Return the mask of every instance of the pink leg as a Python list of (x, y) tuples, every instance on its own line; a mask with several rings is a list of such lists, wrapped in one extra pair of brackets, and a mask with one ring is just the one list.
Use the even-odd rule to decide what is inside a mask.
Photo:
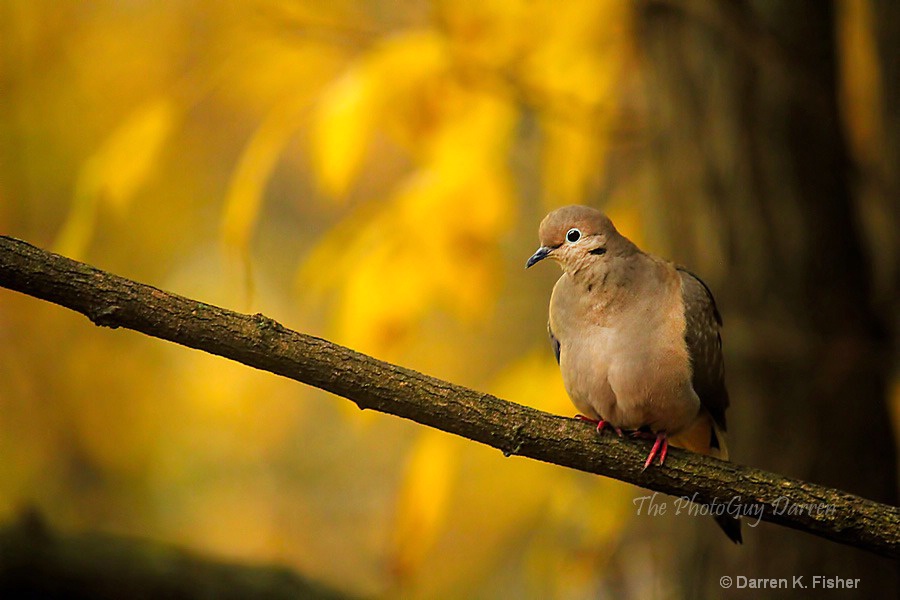
[(580, 414), (577, 414), (575, 418), (579, 420), (596, 424), (596, 432), (601, 433), (607, 426), (612, 427), (619, 437), (623, 437), (623, 433), (621, 428), (613, 426), (607, 421), (602, 418), (598, 420), (590, 418)]
[(658, 454), (659, 457), (659, 466), (662, 466), (667, 455), (668, 445), (667, 437), (665, 431), (659, 431), (656, 436), (656, 440), (644, 464), (642, 471), (647, 469)]

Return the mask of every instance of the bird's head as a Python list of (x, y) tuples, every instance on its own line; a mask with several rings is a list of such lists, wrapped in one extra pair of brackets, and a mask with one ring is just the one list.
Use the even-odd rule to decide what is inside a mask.
[(566, 271), (584, 264), (595, 264), (605, 260), (607, 255), (618, 255), (629, 249), (635, 249), (632, 243), (618, 233), (611, 221), (605, 214), (598, 210), (587, 206), (573, 205), (557, 209), (547, 215), (540, 224), (539, 235), (541, 247), (527, 260), (526, 269), (546, 258), (554, 259)]

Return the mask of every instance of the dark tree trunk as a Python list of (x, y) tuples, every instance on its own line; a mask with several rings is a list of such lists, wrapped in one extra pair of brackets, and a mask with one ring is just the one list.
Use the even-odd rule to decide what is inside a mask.
[[(671, 1), (639, 3), (639, 34), (646, 64), (647, 161), (655, 185), (650, 206), (668, 224), (673, 256), (706, 275), (725, 312), (725, 341), (733, 406), (729, 418), (734, 460), (844, 489), (886, 503), (897, 504), (896, 455), (886, 400), (891, 364), (889, 338), (872, 302), (869, 260), (851, 189), (852, 171), (838, 111), (834, 11), (830, 2)], [(696, 536), (695, 547), (682, 552), (683, 596), (721, 596), (721, 575), (757, 577), (803, 577), (809, 587), (814, 575), (860, 578), (860, 590), (841, 590), (848, 597), (899, 597), (897, 564), (783, 529), (764, 526), (745, 531), (745, 546), (737, 553), (715, 551), (725, 540), (705, 535)], [(896, 128), (896, 98), (891, 114)]]
[[(882, 277), (886, 288), (882, 294), (888, 306), (894, 304), (892, 327), (895, 341), (900, 333), (900, 317), (896, 308), (900, 292), (900, 225), (900, 3), (895, 0), (872, 0), (873, 17), (878, 57), (880, 63), (881, 109), (883, 128), (881, 132), (880, 164), (875, 165), (875, 191), (883, 198), (883, 209), (877, 212), (877, 217), (885, 220), (884, 229), (892, 250)], [(900, 360), (894, 363), (900, 368)]]

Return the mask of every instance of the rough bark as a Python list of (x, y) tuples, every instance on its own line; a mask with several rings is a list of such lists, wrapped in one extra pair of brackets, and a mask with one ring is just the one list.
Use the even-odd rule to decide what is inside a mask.
[[(167, 292), (40, 249), (16, 239), (0, 235), (0, 285), (81, 312), (98, 326), (127, 328), (224, 357), (332, 392), (355, 402), (362, 409), (371, 409), (408, 419), (497, 448), (507, 455), (519, 455), (613, 478), (667, 494), (691, 497), (705, 503), (734, 501), (744, 507), (758, 506), (763, 510), (762, 519), (887, 556), (900, 557), (900, 510), (837, 490), (755, 469), (673, 449), (664, 468), (641, 469), (649, 443), (596, 435), (593, 428), (571, 418), (552, 415), (378, 360), (319, 338), (295, 332), (262, 315), (241, 314)], [(783, 511), (782, 507), (807, 507), (801, 510)], [(826, 511), (808, 507), (830, 506)]]

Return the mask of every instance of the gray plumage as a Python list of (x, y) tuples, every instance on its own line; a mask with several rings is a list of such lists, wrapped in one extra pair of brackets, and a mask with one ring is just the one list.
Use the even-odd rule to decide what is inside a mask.
[(685, 338), (691, 360), (693, 387), (703, 405), (723, 431), (727, 430), (725, 412), (729, 405), (729, 398), (725, 384), (721, 334), (722, 320), (711, 292), (704, 282), (694, 274), (682, 267), (677, 267), (682, 283), (682, 293), (686, 316)]

